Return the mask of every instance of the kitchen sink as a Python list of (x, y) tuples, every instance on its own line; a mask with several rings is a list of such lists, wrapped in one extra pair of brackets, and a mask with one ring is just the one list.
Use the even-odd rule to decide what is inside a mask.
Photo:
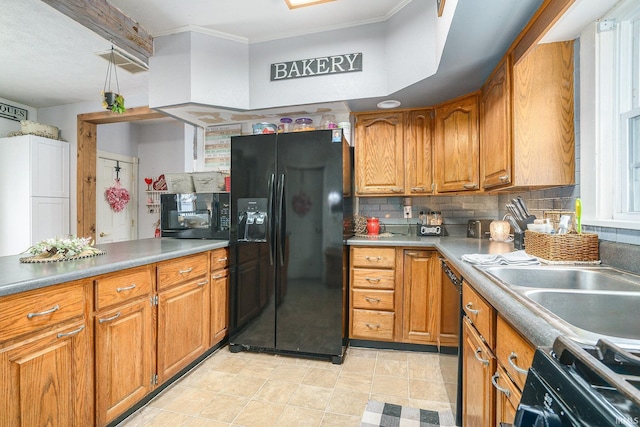
[(594, 344), (603, 337), (621, 346), (631, 349), (640, 349), (640, 276), (624, 272), (611, 267), (589, 266), (475, 266), (495, 283), (510, 293), (554, 326), (570, 333), (574, 339), (585, 343)]
[(589, 291), (553, 290), (543, 290), (538, 289), (525, 291), (524, 295), (531, 300), (561, 319), (573, 326), (573, 331), (582, 336), (587, 332), (607, 336), (617, 341), (621, 339), (630, 340), (640, 340), (640, 292), (611, 292)]
[(481, 268), (486, 274), (508, 286), (514, 286), (532, 288), (544, 288), (582, 290), (621, 291), (640, 292), (640, 283), (636, 277), (608, 267), (582, 268), (571, 267), (533, 266), (495, 266)]

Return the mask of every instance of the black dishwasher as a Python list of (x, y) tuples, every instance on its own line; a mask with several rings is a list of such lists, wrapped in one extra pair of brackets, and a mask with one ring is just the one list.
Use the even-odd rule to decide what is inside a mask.
[(457, 295), (458, 315), (457, 333), (458, 339), (457, 354), (458, 358), (457, 363), (458, 370), (456, 388), (456, 400), (454, 416), (457, 427), (462, 424), (462, 345), (462, 278), (449, 266), (444, 258), (441, 258), (443, 287), (443, 292), (447, 291), (446, 287), (451, 286), (454, 288)]

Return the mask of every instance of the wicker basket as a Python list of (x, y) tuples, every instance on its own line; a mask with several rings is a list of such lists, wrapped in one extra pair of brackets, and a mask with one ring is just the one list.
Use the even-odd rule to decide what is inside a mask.
[(549, 261), (561, 261), (572, 262), (579, 261), (583, 262), (588, 261), (595, 261), (599, 260), (598, 240), (598, 235), (593, 233), (571, 234), (562, 234), (558, 235), (536, 232), (528, 230), (525, 233), (525, 251), (529, 254), (543, 259)]

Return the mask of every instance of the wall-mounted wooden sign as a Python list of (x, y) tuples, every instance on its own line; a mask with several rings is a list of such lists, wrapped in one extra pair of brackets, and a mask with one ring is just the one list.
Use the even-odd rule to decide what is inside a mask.
[(345, 54), (298, 60), (271, 64), (271, 81), (308, 77), (331, 74), (335, 74), (362, 71), (362, 53)]
[(28, 110), (20, 108), (6, 104), (0, 102), (0, 117), (1, 117), (16, 121), (26, 120), (28, 117)]

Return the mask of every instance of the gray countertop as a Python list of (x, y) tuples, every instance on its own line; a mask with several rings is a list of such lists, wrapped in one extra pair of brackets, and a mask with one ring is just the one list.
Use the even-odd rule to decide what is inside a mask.
[[(218, 240), (200, 240), (161, 238), (153, 238), (99, 245), (95, 247), (105, 250), (106, 254), (78, 260), (47, 263), (20, 263), (19, 258), (27, 255), (0, 257), (0, 296), (4, 296), (107, 273), (228, 246), (228, 241)], [(423, 247), (437, 249), (493, 307), (536, 346), (551, 345), (556, 336), (561, 333), (528, 307), (522, 304), (508, 292), (487, 278), (473, 266), (461, 260), (462, 254), (481, 253), (502, 253), (513, 251), (513, 243), (492, 242), (486, 239), (472, 239), (464, 237), (428, 237), (393, 235), (389, 237), (355, 237), (348, 240), (347, 245), (368, 246)]]
[(497, 254), (514, 251), (513, 243), (494, 242), (487, 239), (475, 239), (463, 237), (427, 237), (396, 235), (388, 237), (356, 237), (348, 240), (346, 244), (357, 246), (393, 246), (435, 248), (457, 269), (464, 279), (468, 282), (510, 323), (536, 346), (550, 346), (558, 335), (567, 334), (567, 332), (558, 330), (548, 322), (538, 313), (520, 302), (509, 292), (489, 279), (471, 264), (461, 260), (463, 254)]
[(0, 296), (8, 295), (116, 271), (219, 248), (228, 246), (228, 240), (199, 240), (164, 238), (151, 238), (138, 240), (97, 245), (95, 247), (104, 250), (107, 254), (77, 260), (46, 263), (20, 263), (19, 258), (28, 256), (28, 254), (0, 257)]

